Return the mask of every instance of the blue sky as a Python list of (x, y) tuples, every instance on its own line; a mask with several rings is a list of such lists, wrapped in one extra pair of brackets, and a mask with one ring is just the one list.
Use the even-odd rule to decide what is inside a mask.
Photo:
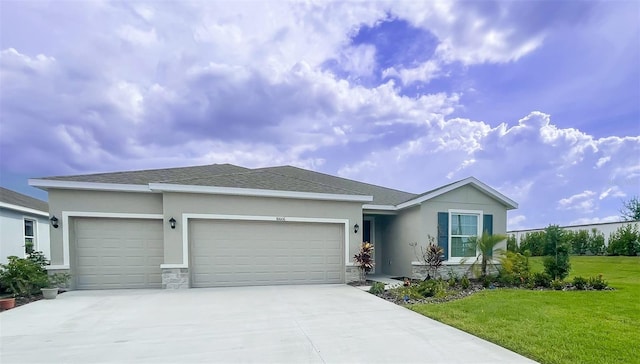
[(45, 199), (46, 193), (26, 185), (29, 177), (224, 163), (253, 167), (287, 164), (418, 193), (472, 175), (520, 203), (520, 208), (509, 213), (509, 229), (618, 220), (622, 201), (640, 193), (640, 3), (636, 1), (600, 1), (324, 2), (129, 2), (1, 1), (0, 10), (0, 185)]

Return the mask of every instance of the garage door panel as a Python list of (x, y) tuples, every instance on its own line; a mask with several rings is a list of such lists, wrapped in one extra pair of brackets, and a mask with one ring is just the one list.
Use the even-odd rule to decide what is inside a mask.
[(215, 220), (195, 220), (190, 222), (189, 229), (191, 258), (192, 286), (199, 287), (275, 284), (335, 283), (343, 283), (343, 231), (341, 226), (337, 224), (292, 223)]
[(131, 288), (161, 288), (161, 273), (160, 264), (164, 262), (162, 220), (130, 219), (84, 218), (76, 218), (75, 223), (75, 263), (74, 272), (78, 289), (108, 289)]

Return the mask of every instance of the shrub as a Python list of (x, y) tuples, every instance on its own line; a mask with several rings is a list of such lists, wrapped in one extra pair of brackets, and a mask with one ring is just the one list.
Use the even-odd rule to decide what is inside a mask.
[(518, 252), (518, 248), (516, 236), (513, 234), (507, 238), (507, 251), (510, 252)]
[(522, 237), (520, 242), (519, 251), (524, 254), (528, 250), (531, 256), (540, 256), (544, 255), (545, 238), (545, 231), (539, 231), (537, 232), (531, 232), (526, 234)]
[(588, 230), (579, 230), (569, 235), (571, 237), (570, 242), (572, 249), (572, 254), (585, 255), (588, 249), (589, 245), (589, 234)]
[(580, 276), (575, 276), (572, 282), (572, 283), (574, 287), (578, 290), (584, 290), (588, 287), (588, 283), (586, 279)]
[(468, 289), (471, 285), (471, 283), (468, 277), (466, 275), (462, 277), (460, 281), (461, 287), (464, 289)]
[(504, 284), (518, 286), (528, 281), (530, 276), (530, 269), (528, 257), (525, 256), (519, 253), (508, 252), (500, 258), (501, 266), (499, 276), (499, 281)]
[(563, 289), (565, 285), (562, 279), (553, 279), (551, 282), (551, 288), (555, 290), (561, 290)]
[(360, 247), (358, 254), (354, 255), (354, 260), (359, 269), (360, 273), (360, 281), (364, 283), (366, 275), (372, 270), (374, 265), (373, 256), (373, 244), (367, 242), (363, 242)]
[(569, 255), (569, 247), (563, 236), (564, 232), (556, 225), (551, 225), (545, 229), (546, 236), (545, 247), (544, 251), (546, 256), (543, 261), (545, 272), (551, 277), (555, 279), (565, 279), (569, 273), (570, 268)]
[(446, 284), (444, 280), (439, 279), (430, 280), (421, 282), (418, 286), (417, 291), (421, 296), (426, 297), (430, 297), (441, 298), (446, 296)]
[(590, 277), (588, 281), (588, 285), (592, 288), (596, 290), (602, 290), (608, 287), (608, 283), (604, 280), (602, 274), (600, 274), (600, 275), (592, 277)]
[(604, 254), (605, 250), (605, 239), (604, 234), (599, 231), (595, 228), (593, 228), (589, 236), (588, 245), (588, 249), (591, 254), (596, 255), (600, 255)]
[(447, 282), (448, 282), (449, 287), (454, 288), (457, 284), (458, 283), (456, 279), (457, 278), (452, 277), (450, 278), (449, 278)]
[(635, 256), (640, 250), (640, 234), (638, 230), (638, 225), (635, 223), (628, 223), (630, 224), (623, 225), (610, 235), (607, 251), (608, 255), (614, 255)]
[(396, 299), (401, 300), (406, 300), (410, 299), (415, 300), (421, 299), (422, 297), (418, 292), (416, 284), (412, 286), (400, 287), (392, 289), (389, 291)]
[(15, 296), (24, 297), (29, 297), (38, 292), (39, 289), (48, 286), (48, 278), (46, 270), (43, 265), (38, 264), (36, 259), (22, 258), (15, 256), (9, 256), (7, 264), (0, 264), (0, 284), (2, 288)]
[(441, 267), (444, 261), (443, 248), (437, 245), (433, 236), (427, 234), (427, 245), (426, 249), (422, 246), (420, 246), (420, 253), (419, 255), (415, 249), (418, 243), (411, 243), (414, 249), (414, 253), (417, 259), (423, 264), (428, 267), (428, 278), (434, 277), (432, 278), (438, 277), (438, 271)]
[(382, 294), (385, 290), (385, 284), (381, 282), (374, 282), (370, 288), (369, 291), (369, 293), (376, 294)]
[(533, 285), (536, 287), (540, 287), (549, 288), (551, 285), (551, 281), (552, 279), (550, 275), (545, 272), (537, 272), (533, 274), (532, 279)]

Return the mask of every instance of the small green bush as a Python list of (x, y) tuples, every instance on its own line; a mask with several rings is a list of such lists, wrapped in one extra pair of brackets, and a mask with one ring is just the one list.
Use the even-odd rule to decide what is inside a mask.
[(446, 284), (444, 280), (438, 279), (432, 279), (434, 280), (429, 280), (421, 282), (418, 286), (417, 291), (421, 296), (426, 297), (430, 297), (441, 298), (446, 296)]
[(468, 289), (471, 285), (471, 283), (468, 277), (466, 275), (462, 277), (460, 281), (460, 284), (463, 289)]
[(602, 290), (607, 288), (608, 287), (608, 283), (604, 280), (602, 274), (600, 274), (600, 275), (592, 277), (590, 277), (588, 281), (588, 285), (593, 289), (598, 290)]
[(405, 286), (394, 288), (389, 291), (396, 299), (400, 300), (404, 300), (406, 296), (407, 299), (418, 300), (424, 297), (418, 292), (417, 285), (413, 285), (411, 286)]
[(501, 267), (499, 271), (498, 281), (506, 285), (519, 286), (526, 283), (529, 279), (531, 275), (529, 261), (527, 257), (519, 253), (508, 252), (500, 257)]
[(49, 283), (47, 273), (44, 264), (40, 264), (41, 253), (34, 258), (20, 258), (16, 256), (8, 256), (8, 264), (0, 264), (0, 285), (3, 290), (19, 297), (29, 297), (38, 292), (40, 288), (47, 287)]
[(374, 282), (370, 288), (369, 291), (369, 293), (376, 294), (382, 294), (385, 290), (385, 284), (381, 282)]
[(584, 290), (588, 288), (588, 283), (586, 279), (580, 276), (575, 276), (572, 282), (572, 283), (574, 287), (578, 290)]
[(551, 288), (555, 290), (563, 290), (565, 286), (564, 281), (560, 279), (553, 279), (551, 282)]
[(545, 272), (537, 272), (532, 275), (532, 280), (534, 287), (540, 287), (549, 288), (551, 285), (551, 281), (552, 279), (550, 275)]
[(458, 283), (456, 279), (457, 278), (452, 277), (450, 278), (449, 278), (447, 282), (448, 282), (449, 287), (453, 288), (456, 287), (457, 283)]

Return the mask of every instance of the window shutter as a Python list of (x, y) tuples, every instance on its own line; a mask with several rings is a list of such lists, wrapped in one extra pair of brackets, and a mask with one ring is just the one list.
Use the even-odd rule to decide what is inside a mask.
[[(493, 235), (493, 216), (489, 214), (485, 214), (484, 216), (483, 214), (483, 232), (485, 232), (489, 235)], [(492, 251), (487, 255), (491, 257), (493, 252)]]
[(448, 220), (449, 214), (446, 212), (438, 212), (437, 233), (437, 238), (438, 244), (443, 250), (444, 260), (448, 260), (448, 232), (449, 228), (448, 225), (449, 221)]
[(483, 214), (483, 227), (485, 233), (486, 231), (489, 235), (493, 235), (493, 216), (489, 214), (485, 214), (484, 216)]

